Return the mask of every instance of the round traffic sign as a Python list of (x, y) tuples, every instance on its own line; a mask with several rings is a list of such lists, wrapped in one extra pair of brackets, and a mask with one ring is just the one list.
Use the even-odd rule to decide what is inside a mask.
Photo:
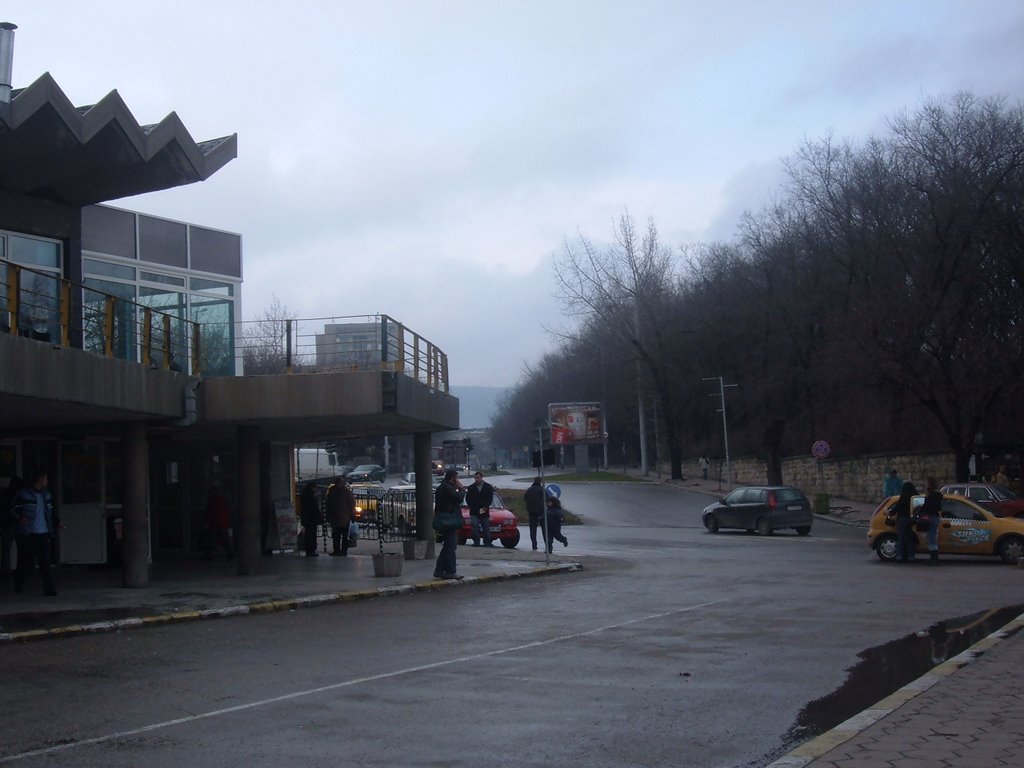
[(556, 498), (560, 498), (561, 494), (561, 490), (558, 485), (553, 483), (546, 486), (546, 495)]
[(825, 440), (820, 440), (815, 442), (812, 446), (811, 452), (813, 457), (820, 460), (827, 458), (830, 454), (830, 446)]

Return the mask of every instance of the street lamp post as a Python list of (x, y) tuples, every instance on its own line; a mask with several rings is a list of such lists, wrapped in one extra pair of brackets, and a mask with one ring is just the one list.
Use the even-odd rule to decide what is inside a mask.
[(719, 396), (721, 405), (720, 410), (722, 417), (724, 446), (726, 470), (726, 477), (728, 482), (732, 482), (729, 448), (725, 400), (725, 387), (738, 387), (738, 384), (733, 384), (725, 385), (722, 376), (701, 379), (704, 381), (713, 381), (717, 380), (719, 383), (719, 393), (708, 393), (712, 397)]

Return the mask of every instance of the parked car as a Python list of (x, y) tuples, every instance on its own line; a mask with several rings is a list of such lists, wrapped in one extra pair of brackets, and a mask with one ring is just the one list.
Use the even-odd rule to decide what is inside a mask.
[(445, 466), (443, 462), (439, 461), (432, 461), (431, 471), (435, 475), (442, 476), (445, 472)]
[(953, 494), (965, 497), (985, 508), (1005, 517), (1024, 517), (1024, 499), (1005, 486), (993, 484), (973, 483), (948, 484), (940, 489), (944, 493)]
[(346, 477), (349, 483), (365, 482), (369, 481), (378, 482), (382, 482), (386, 479), (387, 475), (385, 468), (379, 465), (373, 465), (365, 464), (357, 466), (346, 475)]
[[(498, 493), (495, 491), (489, 515), (490, 523), (490, 534), (492, 542), (499, 541), (505, 548), (515, 548), (520, 540), (520, 533), (515, 515), (505, 507)], [(465, 545), (467, 541), (474, 538), (468, 506), (463, 505), (461, 509), (463, 520), (463, 526), (457, 531), (458, 545)], [(441, 540), (439, 535), (437, 541)]]
[(813, 518), (810, 502), (800, 489), (787, 486), (758, 486), (737, 488), (721, 499), (705, 508), (702, 517), (703, 524), (713, 534), (724, 528), (737, 528), (767, 536), (780, 529), (793, 528), (801, 537), (810, 534)]
[(365, 481), (356, 483), (350, 485), (356, 503), (355, 520), (361, 524), (376, 522), (378, 508), (387, 491), (381, 483)]
[[(998, 555), (1004, 562), (1012, 564), (1024, 555), (1024, 520), (1010, 517), (1002, 517), (960, 495), (943, 493), (941, 520), (938, 531), (939, 555)], [(868, 535), (868, 544), (882, 561), (895, 560), (897, 537), (892, 512), (898, 497), (892, 496), (883, 501), (872, 515)], [(914, 531), (916, 541), (915, 552), (927, 553), (926, 533)], [(912, 506), (915, 510), (924, 502), (924, 495), (913, 497)]]

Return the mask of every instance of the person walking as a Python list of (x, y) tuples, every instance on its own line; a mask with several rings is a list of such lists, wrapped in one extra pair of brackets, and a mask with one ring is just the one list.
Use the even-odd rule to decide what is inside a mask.
[[(455, 514), (461, 522), (461, 507), (464, 496), (464, 489), (458, 479), (458, 472), (454, 469), (448, 469), (434, 494), (434, 516)], [(462, 576), (457, 574), (456, 550), (459, 527), (451, 527), (438, 531), (442, 539), (442, 547), (435, 564), (434, 578), (462, 580)]]
[(234, 554), (230, 530), (231, 526), (230, 511), (227, 501), (217, 485), (211, 485), (209, 489), (205, 513), (206, 531), (206, 539), (204, 543), (205, 557), (209, 558), (213, 550), (219, 547), (223, 548), (227, 560), (233, 560)]
[(883, 481), (883, 498), (886, 498), (901, 494), (902, 482), (895, 468), (890, 468), (887, 473)]
[(349, 527), (355, 516), (355, 498), (344, 477), (336, 476), (334, 481), (328, 489), (325, 502), (327, 519), (331, 526), (332, 544), (331, 556), (346, 556), (350, 545), (349, 534)]
[(568, 547), (568, 540), (566, 536), (562, 535), (561, 528), (563, 521), (563, 511), (560, 499), (552, 495), (548, 495), (546, 499), (547, 511), (547, 525), (548, 529), (547, 550), (550, 554), (553, 549), (553, 541), (558, 541), (562, 543), (564, 547)]
[(15, 535), (17, 546), (17, 568), (14, 578), (14, 591), (21, 594), (25, 582), (37, 562), (42, 579), (44, 595), (49, 596), (57, 595), (51, 568), (53, 537), (60, 526), (59, 517), (53, 503), (52, 496), (48, 488), (48, 474), (42, 470), (35, 474), (31, 485), (20, 490), (14, 499)]
[(528, 515), (531, 542), (533, 551), (538, 549), (537, 534), (538, 527), (542, 528), (542, 535), (545, 545), (547, 544), (546, 533), (543, 528), (543, 522), (545, 502), (545, 493), (541, 478), (537, 476), (524, 495), (524, 499)]
[(318, 557), (317, 546), (317, 528), (323, 520), (316, 488), (315, 481), (308, 481), (304, 487), (300, 497), (300, 520), (304, 530), (303, 539), (303, 546), (306, 557)]
[(494, 489), (489, 483), (485, 482), (482, 472), (477, 471), (474, 475), (474, 482), (466, 491), (465, 499), (469, 510), (473, 536), (473, 546), (482, 546), (493, 547), (490, 534), (490, 508), (493, 503)]
[(942, 494), (938, 489), (938, 481), (933, 477), (928, 477), (926, 484), (926, 494), (925, 499), (918, 512), (917, 516), (919, 523), (927, 521), (927, 539), (929, 554), (929, 565), (937, 565), (939, 560), (938, 543), (938, 532), (941, 519), (942, 503), (943, 498)]
[(896, 517), (897, 543), (896, 562), (913, 562), (915, 558), (916, 537), (913, 531), (912, 504), (913, 497), (919, 494), (916, 488), (910, 481), (903, 483), (899, 497), (893, 509)]
[(710, 464), (709, 459), (705, 456), (701, 456), (698, 461), (699, 467), (702, 473), (703, 480), (708, 480), (708, 473)]

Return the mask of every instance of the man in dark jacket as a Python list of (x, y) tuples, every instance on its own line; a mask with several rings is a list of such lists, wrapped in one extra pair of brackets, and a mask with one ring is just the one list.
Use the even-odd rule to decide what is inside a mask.
[(30, 486), (19, 491), (13, 502), (12, 513), (15, 519), (15, 534), (17, 545), (17, 568), (14, 581), (15, 592), (22, 593), (23, 585), (38, 561), (45, 596), (53, 596), (57, 594), (51, 570), (52, 539), (59, 526), (59, 521), (48, 486), (48, 474), (42, 471), (36, 473)]
[(537, 535), (539, 525), (542, 529), (542, 534), (546, 545), (546, 532), (543, 528), (543, 522), (545, 506), (545, 494), (541, 478), (537, 476), (524, 495), (524, 499), (528, 515), (532, 550), (538, 550)]
[(331, 526), (332, 542), (333, 546), (330, 555), (335, 556), (346, 556), (350, 545), (349, 532), (350, 525), (354, 518), (356, 505), (354, 496), (344, 477), (338, 475), (328, 489), (325, 502), (327, 519)]
[(478, 546), (481, 541), (484, 546), (493, 547), (490, 532), (489, 510), (493, 503), (494, 489), (490, 484), (484, 481), (482, 472), (477, 471), (474, 476), (474, 484), (469, 487), (466, 492), (466, 503), (469, 509), (471, 524), (473, 532), (473, 546)]

